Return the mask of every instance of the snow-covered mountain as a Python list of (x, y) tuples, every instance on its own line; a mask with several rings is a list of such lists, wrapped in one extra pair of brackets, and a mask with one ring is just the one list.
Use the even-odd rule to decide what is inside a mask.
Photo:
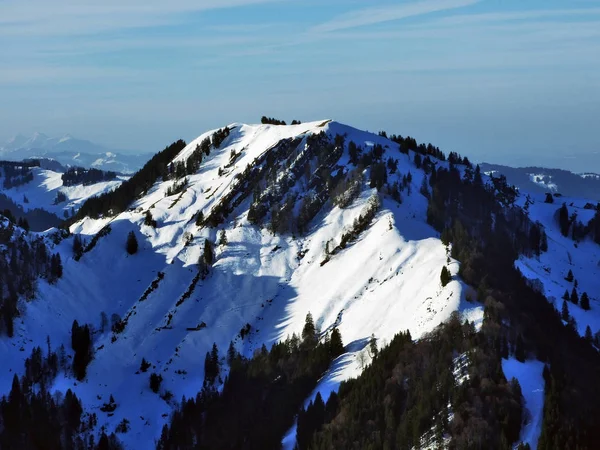
[[(426, 221), (427, 199), (418, 191), (424, 174), (389, 140), (333, 122), (323, 121), (291, 126), (231, 124), (230, 133), (218, 150), (212, 150), (197, 173), (187, 177), (187, 187), (180, 193), (168, 195), (174, 181), (158, 181), (130, 210), (113, 217), (84, 219), (71, 226), (71, 231), (90, 239), (100, 231), (110, 229), (79, 261), (73, 259), (72, 238), (62, 241), (56, 248), (63, 256), (64, 276), (56, 285), (41, 284), (39, 298), (26, 306), (23, 323), (19, 325), (15, 344), (2, 347), (2, 358), (11, 363), (2, 371), (1, 390), (7, 392), (13, 372), (20, 370), (29, 349), (49, 335), (54, 344), (67, 342), (73, 319), (96, 326), (95, 355), (85, 383), (69, 378), (58, 379), (54, 389), (73, 389), (83, 400), (85, 407), (95, 411), (112, 395), (120, 406), (111, 417), (100, 413), (98, 425), (112, 431), (123, 418), (129, 418), (133, 430), (123, 437), (128, 448), (151, 448), (171, 410), (171, 405), (149, 390), (147, 377), (137, 373), (142, 357), (150, 361), (175, 399), (196, 394), (202, 388), (204, 354), (214, 342), (224, 350), (232, 339), (243, 354), (250, 356), (255, 349), (301, 331), (307, 312), (311, 312), (320, 330), (338, 326), (349, 350), (322, 383), (327, 388), (361, 372), (367, 339), (373, 334), (381, 342), (389, 341), (399, 330), (409, 329), (416, 339), (458, 311), (480, 324), (483, 312), (481, 305), (465, 300), (470, 289), (457, 278), (442, 288), (438, 273), (447, 262), (447, 249)], [(387, 154), (399, 160), (397, 171), (389, 177), (400, 182), (410, 171), (412, 175), (401, 204), (389, 198), (380, 199), (366, 181), (359, 182), (358, 195), (345, 207), (326, 208), (312, 220), (305, 235), (274, 234), (247, 221), (252, 198), (237, 196), (244, 175), (253, 167), (264, 165), (267, 159), (278, 158), (291, 169), (307, 157), (317, 169), (316, 155), (311, 155), (306, 141), (322, 132), (330, 136), (341, 135), (366, 149), (380, 144)], [(372, 223), (352, 245), (334, 252), (344, 233), (353, 228), (356, 219), (381, 201)], [(216, 261), (207, 279), (198, 279), (196, 267), (206, 239), (216, 243), (223, 231), (228, 243), (215, 246)], [(240, 203), (217, 228), (199, 227), (194, 223), (200, 210), (206, 217), (237, 197)], [(116, 314), (126, 322), (123, 333), (99, 332), (101, 313)], [(289, 192), (297, 196), (298, 207), (311, 194), (308, 185), (287, 171), (280, 176), (290, 176)], [(174, 164), (186, 160), (212, 131), (191, 142), (174, 160)], [(136, 255), (124, 252), (126, 237), (133, 230), (141, 247)], [(348, 166), (348, 150), (339, 153), (339, 168)], [(158, 224), (155, 228), (144, 223), (147, 210)], [(450, 272), (457, 273), (459, 263), (450, 260)], [(239, 334), (249, 323), (249, 334), (242, 339)]]
[(18, 135), (10, 139), (0, 147), (0, 158), (19, 161), (25, 159), (33, 159), (39, 157), (54, 159), (66, 166), (76, 166), (125, 173), (132, 173), (139, 169), (149, 158), (151, 154), (141, 154), (125, 153), (113, 150), (86, 140), (75, 138), (69, 134), (61, 137), (50, 137), (42, 133), (35, 133), (29, 137)]
[[(181, 397), (193, 398), (204, 386), (204, 356), (215, 343), (223, 352), (231, 341), (244, 357), (295, 333), (301, 333), (308, 312), (322, 333), (338, 328), (346, 349), (320, 381), (307, 401), (337, 389), (342, 381), (358, 376), (372, 359), (368, 347), (372, 335), (382, 347), (399, 332), (408, 329), (413, 340), (422, 338), (457, 312), (481, 329), (484, 306), (475, 300), (479, 294), (458, 276), (460, 265), (428, 220), (429, 186), (420, 156), (391, 140), (329, 120), (288, 126), (231, 124), (225, 129), (206, 132), (188, 144), (166, 165), (166, 173), (147, 187), (123, 185), (123, 195), (135, 191), (134, 201), (122, 210), (94, 204), (94, 214), (76, 217), (69, 228), (73, 236), (58, 239), (51, 231), (45, 234), (51, 248), (62, 256), (64, 274), (54, 285), (40, 279), (36, 300), (22, 304), (13, 339), (0, 338), (0, 392), (9, 392), (13, 375), (22, 372), (24, 359), (49, 336), (53, 346), (70, 348), (72, 322), (92, 324), (94, 355), (83, 382), (63, 373), (53, 382), (52, 391), (75, 391), (86, 411), (98, 414), (95, 430), (114, 431), (126, 418), (131, 430), (119, 436), (126, 448), (152, 448)], [(588, 324), (594, 333), (599, 330), (598, 278), (600, 247), (588, 240), (577, 245), (557, 234), (554, 213), (559, 205), (547, 205), (539, 195), (527, 208), (532, 220), (540, 221), (547, 233), (549, 250), (540, 257), (522, 257), (515, 263), (551, 300), (567, 286), (560, 278), (570, 266), (581, 286), (592, 296), (592, 311), (572, 310), (582, 334)], [(521, 439), (535, 447), (541, 432), (544, 396), (543, 364), (533, 359), (523, 364), (512, 358), (501, 362), (506, 376), (520, 380), (529, 417), (521, 432)], [(28, 195), (29, 203), (46, 204), (60, 185), (58, 176), (36, 168), (34, 184), (46, 186), (47, 195)], [(147, 374), (140, 369), (143, 359), (163, 378), (160, 396), (150, 390)], [(70, 203), (115, 188), (117, 181), (81, 193), (75, 189), (68, 197)], [(356, 150), (379, 155), (380, 164), (367, 169), (356, 161)], [(387, 187), (378, 193), (375, 167), (382, 168)], [(139, 249), (131, 254), (124, 250), (131, 233), (136, 237)], [(284, 448), (294, 448), (296, 430), (292, 428), (283, 440)], [(444, 286), (439, 280), (443, 266), (448, 268), (452, 279)], [(448, 168), (452, 163), (432, 157), (434, 168)], [(74, 253), (74, 239), (84, 238), (84, 251)], [(116, 409), (102, 411), (112, 395)], [(204, 147), (214, 136), (221, 136), (218, 145)], [(206, 270), (207, 247), (215, 253)], [(593, 213), (581, 210), (580, 220), (589, 220)], [(16, 190), (10, 195), (15, 199), (28, 193)], [(524, 208), (525, 195), (518, 200)]]

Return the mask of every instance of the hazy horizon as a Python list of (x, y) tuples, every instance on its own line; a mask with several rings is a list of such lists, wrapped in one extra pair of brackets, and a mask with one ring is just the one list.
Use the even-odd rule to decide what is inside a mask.
[(0, 2), (0, 34), (4, 44), (0, 49), (0, 97), (4, 100), (0, 113), (0, 137), (3, 141), (18, 133), (42, 132), (51, 136), (68, 134), (113, 148), (153, 153), (179, 137), (189, 140), (208, 129), (234, 122), (257, 123), (262, 115), (307, 121), (329, 118), (363, 129), (410, 135), (448, 151), (456, 151), (478, 161), (516, 165), (574, 166), (570, 170), (600, 172), (600, 136), (594, 129), (600, 110), (600, 0), (505, 2), (494, 0), (427, 0), (415, 2), (372, 1), (366, 6), (360, 2), (251, 0), (108, 1), (92, 6), (69, 0), (50, 2), (34, 0), (27, 2)]

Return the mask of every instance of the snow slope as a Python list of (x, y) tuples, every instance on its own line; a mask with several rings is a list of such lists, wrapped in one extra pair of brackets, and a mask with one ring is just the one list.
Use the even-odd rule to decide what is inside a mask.
[[(54, 347), (63, 343), (69, 348), (71, 326), (73, 319), (99, 327), (101, 312), (127, 319), (125, 330), (114, 339), (111, 332), (97, 330), (94, 337), (95, 357), (88, 369), (88, 377), (82, 384), (70, 377), (60, 377), (52, 388), (63, 391), (70, 387), (81, 398), (87, 411), (98, 413), (98, 424), (111, 432), (124, 417), (131, 421), (131, 431), (120, 436), (127, 448), (152, 448), (176, 400), (194, 395), (202, 388), (204, 355), (215, 342), (223, 355), (232, 339), (240, 352), (249, 357), (256, 349), (301, 331), (307, 312), (311, 312), (321, 332), (338, 326), (346, 346), (346, 353), (338, 358), (316, 389), (324, 394), (336, 388), (341, 381), (361, 373), (364, 348), (373, 333), (381, 346), (401, 330), (409, 329), (413, 338), (418, 338), (459, 310), (478, 324), (484, 315), (481, 305), (465, 301), (469, 288), (456, 278), (442, 289), (439, 281), (441, 269), (447, 262), (447, 250), (426, 221), (427, 200), (418, 192), (424, 174), (412, 164), (412, 155), (400, 154), (397, 143), (335, 122), (323, 121), (291, 126), (251, 125), (232, 124), (230, 136), (204, 160), (198, 173), (188, 177), (188, 187), (181, 195), (164, 196), (173, 181), (159, 182), (126, 213), (98, 220), (86, 219), (73, 225), (70, 231), (90, 237), (110, 223), (111, 233), (99, 239), (95, 248), (78, 261), (72, 259), (71, 238), (58, 244), (64, 264), (64, 277), (52, 286), (41, 283), (39, 298), (23, 306), (24, 312), (15, 340), (0, 339), (0, 358), (11, 363), (0, 370), (0, 392), (8, 392), (13, 373), (23, 371), (23, 361), (34, 345), (41, 345), (49, 334)], [(301, 138), (296, 154), (303, 152), (307, 136), (324, 131), (332, 136), (340, 134), (364, 147), (379, 143), (385, 147), (384, 159), (390, 156), (398, 160), (398, 171), (387, 179), (392, 182), (412, 172), (411, 195), (404, 191), (402, 205), (386, 197), (370, 226), (358, 239), (323, 265), (325, 243), (331, 241), (335, 245), (377, 192), (365, 182), (358, 198), (345, 210), (327, 204), (315, 218), (305, 236), (277, 235), (248, 223), (247, 217), (251, 196), (241, 203), (219, 228), (197, 227), (194, 219), (200, 209), (206, 214), (236, 185), (236, 175), (284, 139)], [(216, 262), (206, 280), (197, 280), (197, 264), (206, 238), (215, 243), (220, 230), (226, 230), (228, 244), (216, 247)], [(154, 371), (163, 375), (162, 398), (149, 390), (148, 376)], [(135, 232), (141, 248), (132, 257), (123, 250), (128, 232)], [(175, 158), (175, 162), (186, 159), (211, 131), (194, 140)], [(111, 417), (98, 409), (112, 394), (119, 406)], [(156, 229), (143, 224), (147, 209), (158, 223)], [(137, 373), (143, 357), (153, 364), (148, 373)], [(251, 333), (242, 340), (239, 331), (250, 323)], [(458, 262), (450, 260), (448, 267), (454, 275), (458, 271)], [(143, 298), (143, 294), (154, 280), (159, 286)], [(233, 165), (229, 165), (232, 150), (241, 153)], [(345, 151), (338, 164), (347, 166), (348, 156)], [(301, 181), (292, 188), (303, 195)]]
[[(22, 206), (25, 211), (40, 208), (55, 214), (60, 218), (64, 217), (65, 212), (77, 211), (82, 204), (89, 198), (114, 189), (127, 179), (127, 176), (118, 176), (115, 180), (97, 183), (86, 186), (82, 184), (71, 186), (63, 186), (62, 173), (36, 167), (32, 167), (33, 180), (28, 183), (8, 189), (1, 189), (1, 191), (16, 203)], [(60, 191), (66, 195), (67, 201), (55, 204), (56, 195)], [(4, 180), (0, 169), (0, 183)]]
[[(579, 333), (583, 335), (588, 325), (594, 334), (600, 330), (600, 246), (588, 238), (578, 243), (567, 237), (562, 236), (555, 214), (564, 201), (568, 205), (569, 214), (576, 212), (578, 221), (587, 224), (594, 217), (595, 211), (583, 207), (590, 201), (583, 199), (562, 197), (552, 204), (544, 203), (544, 195), (529, 194), (534, 203), (529, 206), (529, 215), (533, 221), (539, 221), (544, 227), (548, 237), (548, 251), (537, 257), (529, 257), (522, 256), (515, 263), (524, 276), (534, 282), (560, 312), (565, 291), (571, 292), (575, 284), (564, 279), (571, 269), (578, 284), (577, 291), (580, 297), (583, 292), (588, 292), (591, 310), (585, 311), (578, 305), (568, 302), (569, 312), (576, 320)], [(525, 203), (525, 195), (521, 195), (519, 202)]]
[(524, 423), (520, 437), (521, 442), (530, 444), (531, 449), (536, 449), (541, 432), (543, 420), (544, 390), (545, 384), (543, 373), (544, 364), (536, 360), (530, 360), (522, 363), (513, 358), (502, 360), (502, 366), (505, 376), (509, 381), (513, 378), (517, 379), (520, 385), (524, 399)]

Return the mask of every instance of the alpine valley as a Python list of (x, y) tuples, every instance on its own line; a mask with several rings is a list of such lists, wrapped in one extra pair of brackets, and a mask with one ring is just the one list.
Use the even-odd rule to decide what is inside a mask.
[(156, 154), (131, 176), (94, 168), (48, 166), (42, 160), (0, 162), (0, 361), (0, 448), (5, 449), (509, 449), (594, 449), (600, 441), (600, 198), (568, 197), (557, 192), (513, 187), (499, 171), (481, 169), (463, 156), (398, 135), (372, 134), (329, 120), (289, 125), (265, 117), (261, 125), (232, 124), (205, 133), (189, 143), (178, 140)]

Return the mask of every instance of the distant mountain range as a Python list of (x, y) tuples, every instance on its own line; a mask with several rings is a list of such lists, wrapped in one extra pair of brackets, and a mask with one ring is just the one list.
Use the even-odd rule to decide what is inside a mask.
[(600, 174), (590, 173), (577, 174), (566, 170), (558, 169), (551, 169), (539, 167), (525, 167), (517, 168), (496, 164), (482, 163), (480, 166), (483, 172), (489, 174), (502, 174), (506, 176), (508, 182), (516, 186), (522, 191), (533, 193), (559, 193), (566, 196), (573, 197), (587, 198), (593, 200), (600, 201)]
[(5, 143), (0, 145), (0, 158), (11, 160), (21, 160), (35, 158), (44, 158), (56, 160), (63, 166), (79, 166), (87, 168), (95, 168), (108, 171), (113, 171), (126, 174), (135, 172), (150, 158), (151, 154), (136, 154), (113, 150), (86, 140), (75, 138), (70, 135), (66, 135), (59, 138), (55, 137), (50, 137), (42, 133), (35, 133), (29, 137), (18, 135), (10, 139)]

